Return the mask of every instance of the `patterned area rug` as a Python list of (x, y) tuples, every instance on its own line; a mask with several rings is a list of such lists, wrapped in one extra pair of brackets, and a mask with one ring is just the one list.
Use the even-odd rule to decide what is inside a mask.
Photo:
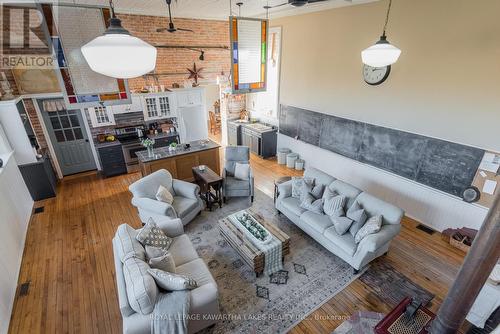
[(357, 277), (352, 274), (352, 267), (325, 249), (298, 228), (284, 216), (278, 216), (271, 198), (256, 189), (253, 208), (268, 221), (275, 224), (290, 236), (291, 254), (286, 256), (283, 270), (269, 276), (264, 275), (257, 277), (219, 233), (217, 224), (218, 220), (234, 212), (251, 206), (249, 198), (230, 198), (225, 206), (212, 212), (205, 211), (185, 228), (198, 253), (208, 265), (218, 285), (222, 317), (211, 333), (283, 333), (305, 318), (309, 314), (344, 288)]
[(377, 292), (377, 296), (381, 298), (386, 303), (392, 307), (397, 306), (406, 296), (415, 297), (421, 301), (424, 306), (428, 304), (433, 299), (435, 295), (413, 282), (405, 276), (400, 273), (387, 263), (382, 261), (375, 261), (359, 279)]
[(331, 333), (334, 334), (370, 334), (374, 333), (375, 326), (384, 318), (384, 314), (380, 313), (372, 312), (358, 311), (353, 314), (350, 319), (345, 321)]

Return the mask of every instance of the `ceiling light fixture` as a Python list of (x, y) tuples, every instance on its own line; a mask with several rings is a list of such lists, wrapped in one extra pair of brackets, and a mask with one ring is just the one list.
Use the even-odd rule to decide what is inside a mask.
[(201, 55), (200, 53), (199, 59), (200, 61), (204, 61), (205, 59), (204, 55), (204, 51), (202, 49), (201, 51)]
[(112, 16), (109, 22), (109, 26), (106, 30), (103, 35), (98, 37), (81, 47), (81, 52), (92, 70), (96, 72), (110, 77), (122, 79), (127, 79), (141, 76), (155, 69), (157, 52), (156, 48), (140, 39), (130, 35), (129, 31), (123, 28), (121, 24), (121, 20), (116, 17), (112, 0), (109, 1)]
[(363, 63), (372, 67), (382, 67), (390, 65), (395, 63), (398, 59), (402, 51), (396, 47), (388, 42), (386, 36), (386, 30), (389, 18), (390, 11), (392, 3), (392, 0), (389, 0), (389, 3), (387, 11), (386, 18), (382, 35), (377, 43), (362, 51), (361, 55)]

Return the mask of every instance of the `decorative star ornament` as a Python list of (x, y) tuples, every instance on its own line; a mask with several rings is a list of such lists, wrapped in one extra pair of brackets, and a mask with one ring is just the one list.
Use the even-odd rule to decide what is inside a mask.
[(199, 78), (203, 79), (204, 77), (199, 73), (204, 69), (202, 68), (197, 69), (196, 63), (193, 64), (193, 69), (187, 69), (189, 72), (189, 78), (187, 79), (194, 79), (195, 84), (198, 85), (198, 80)]

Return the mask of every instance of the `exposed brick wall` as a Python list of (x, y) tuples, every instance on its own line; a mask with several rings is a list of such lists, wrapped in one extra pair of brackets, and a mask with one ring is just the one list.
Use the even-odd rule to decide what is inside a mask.
[(36, 113), (36, 110), (33, 103), (32, 99), (23, 99), (23, 102), (27, 113), (30, 119), (30, 121), (39, 145), (41, 149), (47, 149), (48, 147), (47, 142), (40, 123), (41, 121), (38, 117)]
[[(229, 46), (229, 26), (227, 21), (222, 21), (190, 19), (174, 19), (176, 27), (194, 30), (194, 33), (178, 31), (174, 33), (165, 32), (161, 33), (156, 32), (157, 28), (167, 26), (168, 20), (164, 17), (129, 15), (119, 15), (123, 25), (127, 29), (135, 36), (153, 45), (212, 46)], [(189, 77), (187, 68), (192, 68), (194, 61), (198, 68), (203, 68), (201, 74), (204, 78), (198, 82), (215, 82), (217, 76), (222, 71), (229, 74), (230, 68), (230, 51), (219, 49), (205, 49), (205, 61), (198, 60), (201, 53), (185, 49), (158, 49), (156, 72), (161, 73), (178, 73), (169, 75), (159, 75), (159, 82), (170, 88), (173, 82), (181, 84)], [(130, 89), (139, 89), (147, 84), (143, 77), (129, 80)], [(154, 84), (152, 78), (149, 84)]]

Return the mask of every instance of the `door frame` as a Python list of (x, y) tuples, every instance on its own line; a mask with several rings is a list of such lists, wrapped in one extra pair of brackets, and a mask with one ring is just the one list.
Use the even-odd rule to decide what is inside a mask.
[[(63, 95), (59, 93), (52, 94), (43, 94), (31, 98), (33, 104), (43, 133), (56, 170), (57, 175), (58, 179), (63, 179), (64, 176), (60, 167), (60, 164), (56, 153), (49, 133), (42, 115), (42, 111), (38, 102), (41, 100), (56, 98), (63, 98)], [(90, 129), (85, 111), (82, 109), (74, 109), (80, 112), (84, 124), (84, 128), (89, 139), (92, 155), (97, 169), (101, 171), (101, 166)]]

